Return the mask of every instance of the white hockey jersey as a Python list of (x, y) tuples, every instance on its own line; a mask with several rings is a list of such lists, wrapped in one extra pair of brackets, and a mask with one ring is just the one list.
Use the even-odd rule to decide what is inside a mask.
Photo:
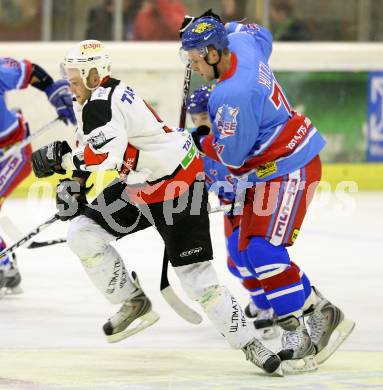
[[(90, 98), (82, 107), (78, 105), (75, 110), (78, 122), (78, 128), (76, 132), (76, 148), (71, 153), (64, 156), (62, 165), (65, 170), (83, 170), (87, 171), (114, 170), (130, 172), (127, 176), (129, 184), (142, 184), (142, 175), (138, 174), (143, 171), (145, 185), (139, 189), (146, 188), (145, 202), (149, 203), (166, 200), (165, 188), (158, 190), (170, 181), (179, 180), (185, 181), (188, 186), (195, 180), (198, 173), (203, 171), (202, 161), (189, 133), (182, 129), (170, 130), (147, 103), (135, 94), (133, 90), (118, 80), (111, 78), (93, 92)], [(129, 168), (124, 170), (124, 161)], [(147, 191), (148, 184), (152, 188)], [(134, 176), (139, 179), (135, 182)]]

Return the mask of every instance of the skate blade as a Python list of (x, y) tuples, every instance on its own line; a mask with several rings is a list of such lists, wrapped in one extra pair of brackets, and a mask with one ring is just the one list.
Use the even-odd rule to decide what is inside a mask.
[(346, 318), (335, 328), (334, 332), (338, 332), (338, 336), (334, 343), (330, 345), (325, 346), (319, 353), (315, 355), (315, 359), (318, 364), (324, 363), (340, 346), (347, 338), (353, 330), (355, 326), (355, 322)]
[(12, 288), (6, 288), (5, 290), (5, 294), (8, 295), (18, 295), (23, 293), (24, 292), (22, 288), (19, 286)]
[(279, 330), (280, 329), (276, 326), (272, 326), (274, 327), (271, 327), (260, 329), (262, 333), (261, 334), (261, 338), (264, 340), (270, 340), (278, 337), (280, 333)]
[(282, 361), (282, 369), (285, 374), (300, 374), (302, 373), (315, 371), (318, 369), (318, 365), (313, 354), (300, 359), (288, 360)]
[(128, 328), (125, 330), (115, 334), (108, 336), (106, 336), (109, 343), (114, 343), (120, 341), (133, 335), (143, 330), (152, 325), (159, 320), (160, 316), (155, 312), (154, 311), (150, 311), (150, 312), (144, 315), (137, 319), (137, 320), (141, 321), (133, 328)]
[(284, 372), (282, 366), (282, 361), (281, 363), (277, 369), (272, 373), (268, 373), (269, 376), (280, 377), (284, 377)]

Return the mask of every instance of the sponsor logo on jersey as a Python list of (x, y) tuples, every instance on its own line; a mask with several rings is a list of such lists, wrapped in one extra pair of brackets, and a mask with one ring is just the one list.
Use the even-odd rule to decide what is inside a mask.
[(188, 152), (187, 153), (181, 162), (181, 166), (185, 169), (188, 167), (196, 155), (196, 147), (194, 143), (192, 141), (191, 135), (189, 134), (188, 138), (184, 145), (182, 149), (186, 150)]
[(0, 59), (0, 66), (6, 67), (9, 68), (16, 68), (16, 69), (20, 68), (20, 63), (17, 61), (11, 58), (5, 57)]
[(213, 29), (214, 26), (210, 23), (204, 22), (200, 23), (191, 31), (198, 34), (201, 34), (205, 32), (206, 31)]
[(290, 141), (286, 146), (286, 148), (290, 150), (294, 150), (299, 143), (304, 139), (310, 129), (312, 125), (312, 124), (309, 118), (305, 118), (304, 122), (298, 129), (291, 140)]
[(293, 244), (296, 240), (298, 236), (300, 230), (296, 228), (296, 230), (295, 228), (292, 234), (291, 241)]
[(273, 235), (279, 237), (283, 237), (285, 233), (288, 222), (293, 209), (294, 203), (297, 193), (299, 189), (299, 184), (297, 178), (289, 179), (288, 186), (286, 193), (287, 199), (285, 204), (281, 206), (281, 208), (278, 214), (277, 221), (275, 225), (274, 231)]
[(277, 171), (277, 166), (275, 161), (273, 161), (265, 164), (261, 165), (255, 169), (256, 171), (257, 176), (261, 179), (262, 179), (273, 174)]
[(19, 157), (21, 156), (12, 156), (8, 161), (7, 159), (5, 165), (1, 167), (0, 180), (0, 195), (6, 190), (8, 189), (10, 185), (13, 181), (17, 177), (19, 168), (22, 166), (23, 162), (22, 158)]
[(182, 257), (187, 257), (197, 253), (201, 252), (203, 248), (201, 247), (196, 247), (198, 248), (193, 248), (189, 250), (187, 250), (183, 252), (178, 256)]
[(220, 134), (221, 139), (235, 135), (238, 123), (237, 122), (237, 117), (240, 110), (239, 107), (231, 107), (225, 104), (219, 107), (215, 118), (215, 122), (218, 130)]
[(90, 101), (99, 100), (108, 100), (109, 93), (111, 90), (111, 88), (109, 87), (107, 88), (99, 87), (92, 93)]
[(88, 143), (90, 143), (93, 147), (95, 149), (99, 149), (101, 148), (116, 138), (115, 137), (107, 139), (106, 138), (105, 134), (101, 131), (99, 133), (93, 136), (92, 136), (88, 139)]

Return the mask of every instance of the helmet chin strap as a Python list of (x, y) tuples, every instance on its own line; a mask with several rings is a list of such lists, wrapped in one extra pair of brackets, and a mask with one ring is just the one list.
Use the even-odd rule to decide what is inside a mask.
[(217, 66), (218, 64), (221, 60), (222, 54), (222, 50), (217, 50), (219, 57), (217, 62), (213, 63), (208, 62), (207, 57), (204, 57), (205, 61), (208, 65), (212, 66), (214, 71), (214, 78), (217, 79), (219, 78), (218, 68)]

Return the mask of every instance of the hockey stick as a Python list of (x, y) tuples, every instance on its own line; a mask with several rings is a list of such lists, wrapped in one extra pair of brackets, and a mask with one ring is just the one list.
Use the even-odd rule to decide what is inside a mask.
[(11, 156), (15, 154), (19, 153), (20, 150), (25, 147), (33, 141), (34, 139), (43, 134), (49, 129), (58, 121), (61, 119), (58, 117), (48, 123), (23, 140), (11, 146), (0, 158), (0, 164)]
[(64, 243), (66, 243), (67, 240), (64, 238), (60, 238), (62, 239), (55, 239), (44, 241), (33, 241), (25, 248), (29, 249), (33, 249), (40, 248), (53, 245)]
[[(20, 239), (24, 234), (13, 222), (9, 217), (5, 216), (0, 218), (0, 225), (3, 232), (14, 242)], [(66, 242), (66, 238), (62, 238), (58, 239), (54, 239), (43, 241), (33, 241), (29, 243), (26, 247), (28, 249), (34, 249)]]
[(0, 259), (6, 256), (11, 254), (18, 248), (24, 245), (33, 237), (38, 234), (49, 226), (53, 223), (60, 219), (57, 217), (59, 216), (55, 215), (54, 216), (50, 218), (46, 221), (38, 226), (25, 236), (20, 239), (14, 244), (10, 247), (6, 248), (0, 252)]
[[(8, 217), (3, 217), (0, 219), (4, 232), (7, 234), (14, 240), (15, 240), (22, 236), (21, 232), (13, 223)], [(28, 249), (34, 249), (63, 243), (67, 242), (65, 238), (60, 238), (58, 239), (54, 239), (43, 241), (33, 241), (29, 243), (26, 247)], [(214, 207), (209, 209), (209, 214), (220, 212), (230, 211), (232, 205), (222, 205)], [(239, 206), (240, 204), (236, 202), (235, 206)]]
[[(160, 289), (162, 296), (178, 315), (187, 321), (194, 324), (198, 324), (202, 322), (202, 318), (199, 313), (198, 313), (185, 304), (175, 293), (169, 283), (168, 276), (168, 266), (169, 260), (166, 248), (164, 248), (163, 260), (161, 276)], [(179, 123), (179, 128), (184, 128), (186, 121), (186, 110), (191, 78), (191, 63), (186, 65), (185, 70), (183, 88), (183, 92), (181, 109)]]

